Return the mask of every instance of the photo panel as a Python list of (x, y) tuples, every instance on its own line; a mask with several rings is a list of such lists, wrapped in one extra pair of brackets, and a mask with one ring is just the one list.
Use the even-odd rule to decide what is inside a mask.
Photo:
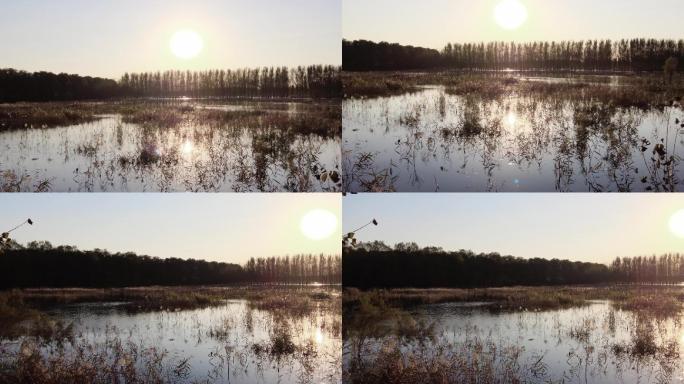
[(6, 1), (0, 14), (0, 33), (7, 37), (0, 60), (0, 192), (338, 192), (341, 188), (341, 129), (340, 80), (341, 0), (257, 1), (226, 1), (204, 0), (191, 4), (183, 0), (98, 2), (41, 0), (32, 2)]
[(682, 1), (658, 0), (647, 3), (630, 1), (494, 0), (479, 1), (345, 0), (343, 11), (343, 163), (345, 172), (344, 191), (352, 192), (681, 192), (684, 121), (684, 83), (680, 63), (684, 61), (684, 35), (677, 26), (684, 7)]
[(349, 242), (343, 247), (343, 382), (348, 383), (546, 383), (569, 382), (596, 383), (677, 382), (683, 365), (682, 286), (684, 279), (684, 197), (678, 194), (401, 194), (354, 194), (344, 198), (344, 231)]
[(0, 383), (70, 383), (153, 382), (162, 383), (341, 383), (342, 340), (341, 291), (341, 196), (334, 194), (131, 194), (0, 194), (3, 211), (0, 222)]

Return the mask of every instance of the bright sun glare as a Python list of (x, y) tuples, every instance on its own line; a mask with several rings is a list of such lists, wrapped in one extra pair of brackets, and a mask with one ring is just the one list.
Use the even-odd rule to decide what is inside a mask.
[(202, 50), (204, 45), (202, 39), (199, 34), (194, 31), (185, 29), (187, 30), (180, 30), (173, 35), (170, 41), (170, 46), (171, 50), (176, 57), (183, 59), (191, 59), (197, 56)]
[(336, 215), (327, 210), (321, 209), (316, 209), (309, 212), (302, 217), (300, 224), (300, 229), (305, 236), (312, 240), (322, 240), (331, 236), (337, 227), (337, 219)]
[(684, 208), (674, 214), (670, 219), (669, 225), (671, 232), (675, 235), (679, 237), (684, 238)]
[(503, 28), (511, 30), (519, 28), (527, 19), (528, 15), (526, 7), (517, 0), (503, 0), (495, 7), (494, 15), (496, 22)]

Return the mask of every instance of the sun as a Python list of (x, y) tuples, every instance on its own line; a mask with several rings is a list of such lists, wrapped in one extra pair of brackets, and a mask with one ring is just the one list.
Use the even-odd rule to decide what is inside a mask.
[(337, 223), (338, 221), (336, 215), (327, 210), (321, 209), (315, 209), (305, 214), (302, 218), (300, 224), (300, 228), (303, 234), (309, 239), (318, 241), (328, 238), (333, 234), (337, 227)]
[(510, 30), (517, 29), (527, 20), (528, 14), (525, 6), (517, 0), (502, 0), (496, 7), (494, 11), (494, 17), (496, 21), (502, 28)]
[(203, 40), (197, 32), (188, 29), (184, 29), (176, 32), (171, 38), (169, 46), (173, 54), (177, 57), (183, 59), (191, 59), (197, 56), (202, 50), (204, 46)]
[(679, 237), (684, 238), (684, 208), (671, 216), (669, 223), (670, 231), (675, 235)]

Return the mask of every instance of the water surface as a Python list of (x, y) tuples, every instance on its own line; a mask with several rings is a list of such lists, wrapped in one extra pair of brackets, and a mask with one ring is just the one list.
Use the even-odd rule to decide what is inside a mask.
[[(345, 190), (352, 192), (386, 190), (402, 192), (479, 192), (486, 191), (527, 192), (664, 191), (681, 191), (680, 181), (684, 175), (679, 163), (684, 152), (684, 131), (680, 126), (684, 113), (679, 106), (660, 108), (621, 107), (612, 101), (565, 99), (563, 95), (545, 96), (508, 93), (502, 97), (489, 98), (474, 94), (465, 96), (452, 94), (444, 86), (429, 86), (415, 92), (389, 97), (344, 99), (343, 104), (343, 166), (345, 174)], [(571, 84), (590, 80), (567, 78), (524, 78), (519, 81)], [(612, 87), (623, 86), (618, 77), (603, 79)], [(656, 147), (659, 143), (667, 150), (661, 155)]]
[[(30, 191), (45, 180), (51, 192), (148, 192), (195, 191), (206, 192), (287, 191), (299, 192), (340, 190), (335, 183), (321, 181), (317, 176), (323, 170), (340, 169), (340, 137), (324, 137), (319, 135), (299, 133), (296, 127), (282, 126), (267, 119), (254, 124), (252, 119), (248, 124), (239, 120), (222, 124), (198, 121), (184, 122), (177, 126), (167, 127), (126, 123), (121, 115), (100, 115), (97, 121), (64, 127), (24, 129), (0, 132), (0, 171), (26, 178), (21, 189)], [(313, 112), (306, 103), (288, 102), (233, 103), (214, 101), (192, 102), (194, 108), (218, 109), (224, 111), (255, 111), (292, 116), (305, 116)]]
[[(453, 354), (452, 358), (468, 360), (477, 356), (486, 362), (491, 357), (496, 375), (512, 374), (524, 382), (541, 383), (672, 383), (684, 381), (683, 329), (680, 319), (658, 319), (652, 316), (616, 309), (607, 301), (594, 301), (588, 306), (539, 312), (522, 311), (512, 312), (493, 312), (484, 305), (441, 304), (420, 306), (412, 310), (411, 314), (416, 321), (433, 328), (434, 339), (428, 341), (403, 338), (399, 345), (403, 355), (438, 356), (442, 353)], [(393, 335), (384, 338), (371, 340), (365, 356), (371, 360), (382, 346), (393, 345)], [(345, 341), (345, 364), (349, 364), (351, 344)]]
[[(78, 346), (86, 345), (96, 351), (111, 351), (121, 344), (126, 351), (136, 349), (143, 356), (161, 357), (162, 372), (180, 382), (206, 381), (216, 383), (341, 383), (341, 321), (338, 315), (320, 309), (308, 314), (295, 316), (284, 311), (268, 311), (251, 308), (246, 300), (229, 300), (223, 306), (192, 310), (183, 310), (148, 313), (133, 313), (120, 309), (118, 303), (98, 303), (66, 305), (52, 309), (48, 312), (54, 319), (73, 324)], [(276, 355), (267, 351), (275, 335), (288, 334), (296, 348), (295, 352)], [(74, 353), (71, 344), (66, 344), (64, 352), (51, 343), (42, 348), (47, 356)], [(0, 342), (0, 349), (16, 352), (22, 340)], [(142, 365), (140, 371), (148, 371)], [(175, 371), (182, 367), (180, 374)]]

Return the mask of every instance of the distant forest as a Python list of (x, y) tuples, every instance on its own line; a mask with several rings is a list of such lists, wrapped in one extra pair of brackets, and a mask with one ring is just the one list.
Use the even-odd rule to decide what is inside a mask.
[(36, 287), (115, 287), (161, 285), (258, 284), (307, 284), (312, 283), (337, 284), (341, 282), (341, 257), (337, 255), (300, 255), (276, 257), (253, 258), (243, 266), (235, 264), (189, 259), (169, 258), (165, 259), (128, 253), (110, 253), (105, 250), (82, 251), (72, 246), (62, 246), (54, 247), (48, 242), (32, 242), (24, 246), (14, 243), (10, 248), (0, 251), (0, 289)]
[(414, 243), (401, 243), (391, 248), (381, 242), (363, 243), (358, 248), (345, 248), (343, 252), (343, 285), (365, 289), (376, 288), (400, 288), (404, 287), (423, 288), (467, 288), (523, 285), (530, 286), (617, 283), (646, 283), (673, 284), (684, 280), (684, 255), (675, 254), (652, 257), (620, 258), (608, 266), (604, 264), (540, 258), (527, 259), (494, 253), (478, 254), (466, 250), (448, 251), (435, 247), (421, 248)]
[(32, 73), (10, 69), (0, 69), (0, 102), (97, 100), (136, 97), (257, 97), (274, 98), (303, 97), (330, 98), (339, 97), (341, 91), (340, 68), (335, 66), (311, 65), (313, 66), (291, 68), (283, 67), (276, 67), (230, 70), (191, 71), (173, 71), (124, 74), (119, 81), (74, 75), (43, 72)]
[(440, 51), (432, 49), (394, 44), (384, 42), (378, 43), (364, 40), (352, 41), (343, 40), (343, 69), (347, 71), (451, 69), (482, 70), (501, 70), (505, 69), (532, 70), (641, 71), (663, 71), (665, 63), (671, 56), (681, 62), (684, 58), (684, 40), (631, 39), (618, 41), (604, 40), (517, 43), (513, 42), (501, 42), (454, 44), (450, 43)]
[(616, 258), (609, 268), (615, 273), (618, 280), (626, 282), (645, 283), (675, 284), (684, 281), (684, 255), (676, 253), (657, 256), (653, 255), (644, 257), (631, 257)]

